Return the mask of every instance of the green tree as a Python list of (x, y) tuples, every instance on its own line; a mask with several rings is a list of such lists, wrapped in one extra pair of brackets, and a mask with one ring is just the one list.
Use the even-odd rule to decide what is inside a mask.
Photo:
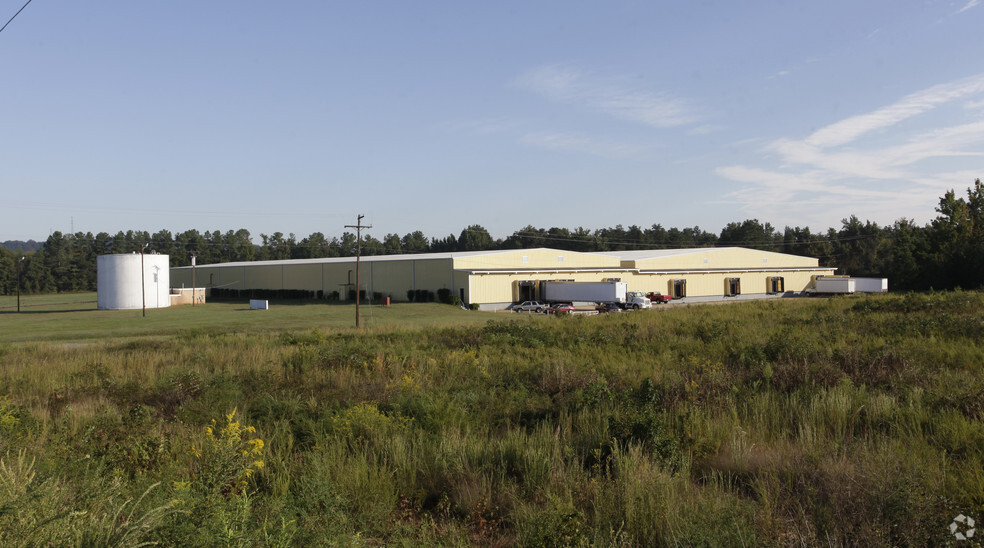
[(941, 214), (932, 221), (933, 241), (937, 249), (940, 270), (937, 274), (937, 280), (944, 282), (946, 287), (980, 288), (984, 283), (984, 184), (977, 178), (973, 187), (967, 189), (967, 199), (957, 197), (953, 190), (949, 191), (942, 197), (936, 211)]
[(294, 250), (293, 258), (320, 258), (332, 256), (331, 253), (330, 243), (322, 232), (316, 232), (301, 240)]
[(446, 238), (440, 239), (434, 239), (432, 238), (430, 246), (431, 251), (436, 253), (457, 251), (457, 240), (453, 234), (449, 234)]
[(890, 230), (892, 243), (889, 267), (883, 275), (890, 279), (891, 288), (901, 290), (914, 290), (929, 289), (932, 284), (933, 273), (937, 268), (937, 262), (930, 251), (929, 236), (927, 229), (915, 225), (911, 220), (901, 219), (894, 223)]
[(279, 232), (275, 232), (270, 236), (265, 234), (261, 234), (262, 245), (256, 258), (263, 260), (283, 260), (291, 258), (292, 250), (293, 246), (289, 243), (295, 239), (292, 233), (289, 239), (285, 239), (283, 233)]
[[(250, 232), (245, 229), (240, 229), (234, 232), (230, 230), (222, 237), (224, 250), (227, 254), (229, 261), (238, 262), (255, 260), (257, 251), (256, 247), (252, 242)], [(284, 244), (288, 251), (287, 256), (289, 258), (289, 246), (285, 240)]]
[(429, 251), (429, 242), (425, 235), (420, 231), (418, 230), (411, 233), (407, 233), (401, 240), (401, 246), (404, 253), (423, 253)]
[(207, 245), (205, 237), (197, 230), (191, 229), (180, 233), (174, 237), (175, 247), (175, 252), (177, 256), (179, 266), (186, 266), (190, 265), (190, 259), (191, 255), (195, 255), (197, 264), (210, 264), (216, 262), (211, 247)]
[(777, 241), (782, 241), (774, 227), (769, 223), (762, 224), (758, 219), (750, 219), (739, 223), (733, 222), (726, 225), (719, 236), (717, 244), (721, 246), (730, 246), (745, 247), (770, 251), (775, 249)]
[(158, 253), (168, 255), (170, 266), (175, 267), (181, 265), (180, 258), (177, 254), (177, 248), (175, 244), (174, 239), (170, 231), (163, 229), (150, 236), (150, 246)]
[(383, 240), (384, 252), (385, 254), (390, 255), (402, 254), (402, 243), (398, 234), (390, 233), (385, 236)]
[(480, 225), (475, 224), (463, 229), (457, 240), (456, 251), (468, 251), (489, 250), (495, 248), (495, 241), (485, 228)]
[(838, 274), (845, 274), (864, 277), (884, 277), (888, 268), (888, 262), (890, 258), (891, 242), (888, 232), (871, 221), (862, 222), (854, 214), (850, 218), (842, 220), (842, 229), (834, 233), (832, 228), (828, 233), (833, 243), (833, 266), (839, 269)]
[(382, 242), (370, 235), (364, 235), (362, 243), (362, 255), (368, 256), (371, 255), (382, 255), (386, 252)]

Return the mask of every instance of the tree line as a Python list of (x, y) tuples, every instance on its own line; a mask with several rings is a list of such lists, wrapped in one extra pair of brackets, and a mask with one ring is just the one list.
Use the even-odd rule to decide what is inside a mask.
[[(922, 227), (905, 218), (885, 227), (853, 216), (843, 220), (841, 228), (814, 233), (809, 228), (787, 227), (781, 230), (756, 218), (727, 224), (718, 235), (698, 228), (665, 228), (658, 224), (645, 228), (634, 225), (596, 229), (540, 228), (529, 225), (504, 238), (493, 238), (485, 228), (476, 224), (442, 238), (428, 238), (419, 230), (402, 235), (388, 234), (381, 239), (365, 234), (360, 245), (362, 255), (409, 254), (546, 247), (580, 252), (737, 246), (819, 258), (820, 264), (854, 276), (888, 277), (892, 290), (973, 289), (984, 287), (984, 186), (978, 178), (963, 198), (951, 190), (939, 199), (936, 219)], [(318, 232), (298, 240), (294, 234), (261, 234), (257, 244), (248, 230), (200, 232), (194, 229), (178, 233), (137, 231), (64, 234), (56, 231), (36, 250), (0, 248), (0, 293), (8, 295), (16, 293), (18, 274), (23, 293), (87, 291), (96, 290), (96, 257), (101, 254), (139, 253), (146, 243), (146, 251), (168, 255), (172, 267), (190, 265), (194, 255), (200, 265), (226, 262), (355, 256), (357, 246), (356, 235), (349, 232), (330, 238)]]

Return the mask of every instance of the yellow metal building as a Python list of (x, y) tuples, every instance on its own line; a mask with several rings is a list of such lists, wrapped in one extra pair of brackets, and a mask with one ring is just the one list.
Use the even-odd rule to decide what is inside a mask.
[[(645, 250), (583, 253), (545, 248), (529, 249), (362, 257), (359, 285), (367, 296), (402, 301), (409, 300), (408, 292), (423, 290), (435, 293), (442, 290), (482, 309), (502, 309), (514, 302), (539, 299), (539, 282), (547, 280), (597, 281), (617, 279), (627, 283), (629, 291), (662, 292), (684, 302), (799, 295), (812, 288), (815, 275), (833, 275), (834, 268), (820, 267), (818, 259), (742, 248), (731, 247), (664, 250)], [(354, 257), (227, 263), (171, 268), (170, 278), (173, 287), (192, 287), (193, 277), (197, 287), (245, 290), (301, 290), (324, 296), (336, 294), (342, 301), (353, 297), (356, 283), (356, 261)]]

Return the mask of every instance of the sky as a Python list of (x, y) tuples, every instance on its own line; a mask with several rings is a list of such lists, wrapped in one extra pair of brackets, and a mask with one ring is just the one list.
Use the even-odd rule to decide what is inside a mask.
[[(362, 214), (374, 237), (418, 231), (439, 239), (477, 223), (499, 239), (530, 225), (540, 228), (694, 227), (717, 233), (728, 223), (752, 219), (778, 227), (838, 228), (851, 215), (886, 226), (904, 217), (921, 225), (932, 221), (940, 197), (950, 189), (962, 196), (984, 172), (984, 8), (983, 0), (637, 1), (408, 2), (404, 1), (103, 1), (33, 0), (0, 35), (0, 240), (43, 240), (53, 232), (248, 230), (257, 244), (265, 233), (339, 236)], [(25, 0), (0, 0), (0, 26), (24, 6)]]

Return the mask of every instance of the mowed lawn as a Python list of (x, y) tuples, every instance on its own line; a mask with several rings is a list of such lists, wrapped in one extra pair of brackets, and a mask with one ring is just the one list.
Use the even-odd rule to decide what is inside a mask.
[[(249, 310), (247, 302), (212, 302), (195, 306), (185, 305), (158, 309), (148, 308), (144, 317), (142, 310), (97, 310), (96, 293), (21, 295), (21, 313), (17, 312), (15, 296), (0, 296), (0, 342), (91, 339), (114, 337), (165, 336), (189, 330), (225, 332), (257, 332), (355, 328), (355, 305), (312, 301), (271, 301), (269, 310)], [(509, 318), (511, 314), (469, 311), (454, 306), (435, 303), (396, 303), (389, 306), (362, 303), (360, 307), (360, 327), (370, 330), (401, 327), (481, 324), (491, 319)]]

